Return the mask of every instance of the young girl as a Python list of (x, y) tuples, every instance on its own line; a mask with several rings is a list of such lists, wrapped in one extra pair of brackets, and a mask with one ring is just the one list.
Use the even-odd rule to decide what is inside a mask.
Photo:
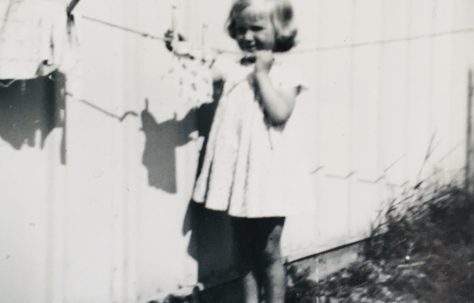
[[(245, 265), (243, 284), (245, 302), (284, 303), (286, 280), (280, 246), (280, 241), (286, 216), (298, 209), (303, 210), (303, 203), (311, 203), (311, 191), (309, 175), (301, 160), (301, 149), (295, 144), (292, 114), (295, 105), (305, 89), (296, 72), (292, 72), (278, 53), (288, 52), (295, 44), (296, 30), (294, 23), (292, 6), (288, 0), (238, 0), (232, 5), (227, 24), (228, 32), (245, 55), (240, 61), (223, 64), (219, 58), (213, 66), (214, 81), (224, 81), (223, 91), (219, 98), (214, 118), (204, 151), (203, 163), (197, 178), (193, 195), (194, 200), (209, 209), (226, 212), (231, 218), (241, 260)], [(166, 46), (171, 49), (169, 42)]]

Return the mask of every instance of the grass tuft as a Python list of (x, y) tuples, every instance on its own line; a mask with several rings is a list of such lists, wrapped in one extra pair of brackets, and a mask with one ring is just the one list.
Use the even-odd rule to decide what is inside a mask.
[(361, 252), (361, 260), (344, 269), (333, 274), (318, 283), (310, 280), (307, 272), (298, 272), (293, 268), (288, 269), (291, 285), (287, 292), (287, 303), (366, 302), (422, 302), (457, 303), (474, 302), (474, 200), (472, 195), (465, 192), (461, 186), (436, 184), (431, 186), (420, 184), (390, 203), (374, 227)]

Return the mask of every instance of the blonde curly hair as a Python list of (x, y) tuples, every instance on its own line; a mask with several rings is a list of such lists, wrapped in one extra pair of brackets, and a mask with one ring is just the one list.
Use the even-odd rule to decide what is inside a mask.
[(296, 45), (297, 28), (294, 23), (294, 12), (290, 1), (286, 0), (236, 0), (232, 6), (226, 24), (227, 30), (231, 38), (235, 39), (237, 34), (237, 29), (238, 25), (236, 20), (246, 8), (256, 3), (269, 5), (270, 18), (276, 32), (274, 52), (284, 52), (288, 51)]

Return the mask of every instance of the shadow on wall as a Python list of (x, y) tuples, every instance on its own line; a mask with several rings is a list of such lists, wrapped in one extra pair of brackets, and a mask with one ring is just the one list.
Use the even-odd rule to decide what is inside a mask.
[(183, 226), (183, 236), (190, 232), (192, 233), (188, 247), (188, 254), (197, 261), (198, 267), (198, 281), (206, 288), (215, 286), (237, 278), (239, 274), (237, 266), (234, 244), (232, 226), (228, 216), (225, 212), (221, 212), (209, 210), (197, 203), (191, 202), (188, 207)]
[[(238, 269), (238, 262), (235, 254), (236, 250), (232, 226), (228, 216), (225, 212), (213, 211), (205, 208), (200, 204), (191, 201), (188, 206), (182, 230), (183, 236), (190, 232), (192, 233), (188, 247), (188, 254), (196, 260), (198, 265), (198, 281), (206, 288), (223, 284), (238, 277), (240, 273)], [(223, 91), (223, 82), (214, 83), (214, 88), (213, 103), (202, 107), (196, 112), (197, 121), (197, 125), (200, 135), (207, 139), (211, 126), (217, 103)], [(222, 298), (228, 300), (230, 294), (233, 300), (227, 302), (243, 302), (238, 291), (232, 290), (231, 294), (227, 293), (222, 293), (223, 297), (213, 298), (208, 302), (223, 302)], [(198, 175), (201, 169), (207, 141), (205, 139), (203, 149), (200, 156), (197, 173)]]
[[(142, 125), (146, 141), (142, 161), (148, 172), (148, 182), (150, 186), (160, 189), (169, 193), (174, 193), (178, 191), (176, 179), (176, 148), (184, 145), (191, 140), (190, 134), (197, 130), (202, 137), (207, 138), (212, 122), (217, 102), (213, 102), (188, 113), (182, 120), (170, 120), (158, 124), (155, 118), (148, 110), (147, 102), (145, 108), (141, 113)], [(229, 272), (235, 265), (232, 228), (228, 216), (223, 212), (210, 211), (195, 202), (190, 202), (188, 206), (182, 227), (183, 236), (191, 231), (191, 237), (188, 246), (188, 254), (198, 262), (198, 279), (206, 288), (229, 278)], [(213, 100), (219, 100), (223, 87), (223, 83), (215, 83)], [(199, 159), (198, 174), (201, 168), (206, 142), (205, 140), (203, 150)]]
[(148, 182), (150, 186), (160, 189), (169, 193), (177, 193), (176, 170), (176, 148), (184, 145), (191, 140), (190, 134), (196, 130), (194, 113), (190, 112), (181, 120), (169, 120), (162, 123), (158, 123), (152, 114), (148, 110), (148, 100), (144, 109), (141, 114), (142, 124), (142, 130), (144, 131), (146, 140), (142, 160), (143, 165), (146, 167), (148, 174)]
[[(65, 75), (59, 72), (54, 72), (48, 76), (27, 80), (16, 81), (7, 87), (0, 87), (0, 138), (11, 145), (15, 150), (20, 150), (26, 145), (30, 147), (39, 147), (43, 149), (48, 135), (56, 128), (62, 128), (62, 140), (60, 148), (61, 161), (62, 165), (66, 163), (65, 142), (65, 88), (66, 80)], [(8, 83), (8, 80), (2, 80), (2, 82)], [(39, 131), (39, 137), (36, 135)]]

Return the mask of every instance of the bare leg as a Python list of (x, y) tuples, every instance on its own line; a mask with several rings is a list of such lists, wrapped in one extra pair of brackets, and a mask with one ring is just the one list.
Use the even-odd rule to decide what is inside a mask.
[(286, 288), (286, 275), (283, 263), (280, 245), (280, 241), (284, 224), (284, 218), (264, 218), (258, 223), (257, 234), (258, 242), (261, 246), (259, 251), (261, 276), (264, 292), (265, 303), (284, 303)]
[(258, 297), (258, 286), (257, 279), (256, 279), (254, 271), (249, 271), (242, 279), (242, 289), (244, 301), (246, 303), (257, 303), (259, 302)]
[(259, 290), (257, 278), (255, 270), (256, 266), (255, 244), (255, 223), (252, 219), (238, 218), (233, 218), (234, 237), (235, 236), (239, 261), (243, 268), (244, 275), (241, 281), (241, 284), (244, 303), (259, 303)]

